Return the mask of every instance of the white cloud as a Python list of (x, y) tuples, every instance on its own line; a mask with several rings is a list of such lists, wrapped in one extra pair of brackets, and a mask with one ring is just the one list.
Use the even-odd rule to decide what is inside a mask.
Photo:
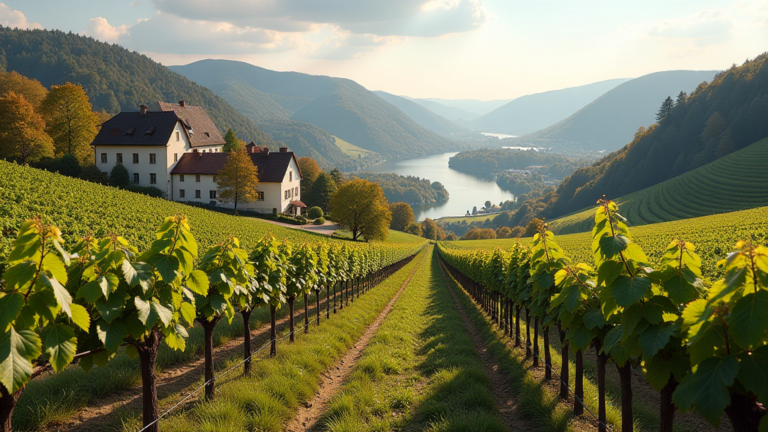
[(0, 3), (0, 25), (11, 28), (28, 29), (40, 29), (42, 28), (40, 24), (35, 22), (29, 22), (24, 14), (20, 11), (12, 9), (4, 3)]
[(88, 28), (85, 34), (99, 40), (106, 42), (115, 43), (124, 41), (128, 39), (128, 34), (129, 26), (125, 25), (115, 26), (110, 25), (106, 18), (100, 17), (96, 17), (89, 20)]
[(702, 46), (726, 43), (730, 41), (735, 24), (728, 11), (724, 9), (712, 9), (701, 11), (695, 14), (673, 19), (663, 19), (649, 24), (645, 30), (647, 36), (674, 39), (687, 39), (698, 45)]

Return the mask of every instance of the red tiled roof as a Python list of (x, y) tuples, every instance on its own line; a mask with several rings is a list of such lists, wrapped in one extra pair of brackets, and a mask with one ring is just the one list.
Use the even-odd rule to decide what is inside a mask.
[(177, 123), (181, 121), (174, 112), (152, 111), (143, 115), (138, 112), (121, 112), (105, 122), (94, 139), (91, 145), (125, 145), (148, 146), (166, 146)]
[(295, 201), (291, 201), (290, 204), (295, 206), (296, 207), (306, 208), (308, 206), (299, 200), (293, 200)]
[(185, 103), (184, 106), (174, 103), (156, 101), (160, 111), (173, 112), (189, 126), (192, 128), (190, 143), (192, 147), (197, 147), (217, 145), (224, 145), (225, 141), (223, 136), (205, 110), (199, 106), (192, 106)]
[[(216, 175), (226, 163), (229, 153), (203, 153), (188, 152), (183, 154), (172, 171), (172, 174), (193, 174)], [(290, 164), (291, 160), (296, 160), (293, 152), (280, 153), (280, 152), (261, 153), (249, 153), (250, 158), (258, 169), (259, 181), (281, 183)]]

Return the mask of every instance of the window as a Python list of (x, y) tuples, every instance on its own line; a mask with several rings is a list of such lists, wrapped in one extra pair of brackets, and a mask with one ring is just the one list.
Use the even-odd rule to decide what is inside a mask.
[(210, 190), (209, 193), (209, 198), (213, 200), (217, 199), (216, 198), (217, 192), (216, 190)]
[(182, 173), (182, 175), (180, 175), (179, 180), (180, 182), (184, 182), (185, 181), (185, 177)]
[(289, 199), (290, 197), (290, 190), (286, 190), (284, 194), (284, 199)]
[(157, 184), (157, 178), (155, 173), (150, 173), (150, 184)]
[(139, 175), (138, 173), (134, 173), (133, 176), (133, 184), (139, 184)]
[(177, 162), (178, 160), (178, 153), (174, 153), (174, 162)]
[(299, 187), (295, 187), (294, 190), (294, 196), (298, 196), (299, 194)]
[(152, 164), (156, 164), (156, 154), (154, 153), (150, 153), (149, 156), (149, 163)]
[(201, 180), (201, 178), (199, 174), (196, 174), (195, 179), (195, 181), (199, 183)]
[(184, 189), (180, 189), (179, 192), (179, 197), (181, 198), (185, 198), (185, 191)]
[(101, 153), (101, 163), (107, 163), (107, 154), (105, 153)]
[(176, 140), (177, 142), (180, 141), (180, 132), (178, 131), (175, 132)]
[(292, 171), (290, 172), (289, 173), (289, 181), (293, 181), (293, 175)]
[(117, 153), (116, 156), (116, 162), (122, 164), (123, 162), (122, 153)]
[(195, 193), (195, 198), (200, 199), (201, 197), (201, 192), (200, 190), (196, 190)]
[(217, 182), (217, 176), (213, 176), (213, 182)]
[(257, 192), (256, 200), (259, 201), (264, 201), (264, 192)]
[(133, 164), (138, 164), (139, 162), (139, 154), (137, 153), (133, 153)]

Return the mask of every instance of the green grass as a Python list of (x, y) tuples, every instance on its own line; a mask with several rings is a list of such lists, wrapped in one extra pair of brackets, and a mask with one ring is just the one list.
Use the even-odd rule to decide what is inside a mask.
[[(617, 199), (621, 207), (621, 214), (627, 218), (630, 224), (636, 226), (736, 211), (764, 206), (768, 205), (768, 190), (765, 186), (768, 182), (768, 137), (722, 158), (681, 175), (650, 187)], [(550, 221), (550, 227), (556, 233), (571, 233), (589, 231), (593, 227), (594, 209), (590, 208)]]
[[(422, 243), (426, 240), (422, 237), (417, 236), (400, 231), (390, 229), (386, 243), (393, 243), (400, 244), (413, 243), (415, 244)], [(350, 240), (352, 239), (352, 235), (350, 231), (343, 229), (342, 230), (338, 230), (333, 233), (332, 237), (335, 238)]]
[(340, 148), (345, 154), (354, 159), (363, 159), (369, 156), (375, 155), (378, 153), (358, 147), (338, 137), (334, 136), (335, 140), (336, 146)]
[[(132, 360), (122, 351), (104, 367), (95, 367), (87, 373), (78, 366), (71, 366), (59, 373), (47, 375), (41, 378), (31, 381), (23, 392), (13, 416), (13, 423), (16, 430), (36, 430), (48, 424), (64, 421), (78, 411), (99, 399), (141, 384), (141, 374), (138, 359)], [(191, 361), (203, 352), (203, 332), (201, 327), (197, 326), (189, 330), (190, 336), (187, 340), (187, 347), (185, 351), (175, 351), (163, 344), (160, 348), (156, 369), (158, 373), (177, 364)], [(237, 314), (231, 325), (224, 320), (214, 328), (214, 347), (219, 346), (234, 338), (241, 338), (243, 333), (242, 315)], [(269, 323), (269, 309), (261, 308), (254, 311), (251, 316), (251, 330)], [(284, 307), (277, 312), (278, 319), (287, 316), (288, 308)], [(299, 298), (296, 302), (296, 310), (303, 310), (303, 299)], [(311, 307), (315, 305), (314, 294), (307, 299)]]
[[(246, 430), (269, 431), (281, 431), (285, 423), (291, 419), (302, 402), (310, 399), (317, 390), (323, 372), (342, 356), (363, 333), (402, 285), (426, 251), (376, 287), (353, 302), (328, 320), (321, 320), (321, 327), (313, 327), (308, 335), (300, 335), (294, 343), (278, 343), (278, 355), (273, 358), (266, 357), (255, 362), (250, 378), (234, 372), (233, 378), (219, 383), (215, 402), (199, 401), (184, 411), (178, 411), (161, 421), (162, 431), (239, 431)], [(122, 428), (128, 432), (140, 429), (140, 412), (124, 412)], [(168, 408), (178, 401), (179, 396), (175, 395), (161, 400), (161, 411)], [(239, 359), (235, 358), (220, 367), (225, 368)], [(195, 388), (202, 383), (202, 376), (198, 382), (189, 388)]]
[[(702, 270), (707, 277), (715, 278), (721, 275), (721, 270), (716, 268), (716, 263), (725, 258), (738, 240), (754, 239), (763, 244), (768, 233), (768, 206), (753, 209), (689, 219), (631, 227), (632, 240), (642, 246), (653, 266), (659, 261), (669, 243), (676, 238), (695, 243), (697, 253), (702, 257)], [(591, 232), (573, 234), (557, 235), (555, 240), (575, 262), (594, 263), (594, 257), (591, 252)], [(496, 239), (494, 240), (475, 240), (446, 242), (447, 247), (491, 249), (497, 247), (505, 249), (513, 247), (516, 239)], [(522, 238), (521, 242), (528, 243), (531, 238)]]
[(435, 221), (446, 223), (453, 223), (457, 222), (466, 221), (468, 224), (472, 222), (480, 222), (488, 220), (492, 220), (500, 213), (494, 213), (496, 214), (486, 215), (465, 216), (459, 217), (448, 217), (440, 218)]
[(431, 247), (425, 260), (366, 349), (340, 392), (331, 400), (328, 410), (320, 422), (320, 429), (334, 432), (412, 430), (445, 431), (505, 431), (492, 395), (488, 378), (484, 372), (470, 336), (448, 291), (438, 266), (437, 256)]

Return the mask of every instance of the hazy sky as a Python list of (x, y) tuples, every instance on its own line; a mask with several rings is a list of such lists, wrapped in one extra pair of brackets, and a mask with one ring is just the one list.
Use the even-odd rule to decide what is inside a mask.
[(262, 67), (351, 78), (370, 89), (417, 97), (504, 99), (537, 92), (580, 85), (611, 78), (633, 77), (661, 70), (686, 69), (722, 69), (768, 50), (768, 0), (719, 1), (715, 0), (257, 0), (0, 0), (0, 24), (13, 27), (57, 29), (84, 34), (143, 53), (164, 64), (184, 64), (203, 58), (225, 58), (245, 61)]

